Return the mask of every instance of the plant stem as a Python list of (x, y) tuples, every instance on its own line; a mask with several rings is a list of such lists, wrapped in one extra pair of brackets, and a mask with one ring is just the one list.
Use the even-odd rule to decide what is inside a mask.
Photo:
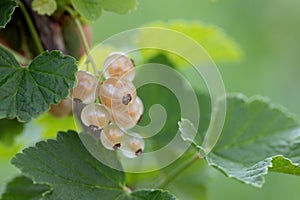
[(167, 178), (162, 181), (157, 187), (162, 189), (164, 188), (170, 183), (184, 171), (194, 164), (195, 162), (201, 158), (201, 156), (197, 153), (194, 157), (189, 160), (185, 162), (175, 170), (170, 173)]
[(93, 68), (95, 74), (98, 75), (98, 71), (92, 57), (91, 58), (89, 45), (88, 43), (82, 27), (82, 25), (79, 19), (77, 18), (79, 17), (75, 17), (74, 19), (80, 34), (81, 39), (83, 43), (84, 48), (87, 56), (87, 63), (90, 62)]
[(30, 32), (33, 38), (33, 40), (36, 46), (39, 53), (41, 53), (45, 50), (44, 49), (38, 34), (29, 14), (26, 9), (26, 8), (22, 2), (20, 1), (18, 1), (19, 6), (24, 16), (28, 26)]
[(66, 11), (72, 16), (75, 21), (77, 27), (79, 31), (80, 36), (83, 43), (84, 49), (87, 56), (86, 65), (87, 63), (87, 70), (88, 68), (88, 64), (91, 63), (93, 69), (95, 74), (98, 75), (98, 71), (95, 63), (93, 59), (90, 54), (90, 50), (89, 45), (87, 41), (86, 36), (84, 33), (81, 22), (80, 22), (78, 13), (75, 11), (70, 7), (65, 7)]

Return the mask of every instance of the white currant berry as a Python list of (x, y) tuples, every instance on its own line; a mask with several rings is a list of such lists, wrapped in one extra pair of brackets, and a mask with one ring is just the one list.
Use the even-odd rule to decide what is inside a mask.
[(143, 104), (140, 98), (137, 96), (134, 103), (130, 104), (127, 109), (121, 110), (112, 110), (111, 113), (112, 120), (119, 126), (126, 130), (131, 128), (135, 126), (138, 123), (142, 116), (144, 109)]
[(131, 103), (135, 101), (136, 97), (136, 91), (135, 87), (132, 82), (129, 81), (125, 79), (121, 79), (114, 77), (113, 77), (104, 81), (101, 85), (99, 91), (99, 96), (103, 105), (104, 105), (110, 109), (118, 110), (122, 109), (126, 109)]
[(96, 98), (97, 94), (96, 95), (97, 90), (98, 80), (96, 76), (86, 71), (78, 71), (76, 75), (77, 77), (77, 86), (71, 90), (71, 96), (73, 99), (77, 99), (81, 101), (86, 104), (94, 102)]
[(129, 58), (126, 54), (119, 52), (112, 52), (114, 53), (110, 53), (104, 62), (104, 68), (103, 66), (104, 76), (106, 79), (112, 77), (121, 77), (131, 81), (134, 79), (135, 73), (133, 60)]
[(122, 138), (125, 134), (117, 125), (113, 124), (108, 124), (110, 125), (105, 126), (100, 135), (100, 140), (104, 147), (110, 150), (114, 150), (119, 149), (122, 145), (121, 140), (122, 142)]
[(133, 158), (139, 156), (143, 152), (145, 144), (143, 139), (139, 134), (135, 133), (131, 133), (130, 135), (126, 134), (122, 137), (121, 146), (121, 148), (120, 148), (124, 156), (128, 157), (129, 158)]
[(109, 122), (109, 113), (106, 108), (102, 105), (97, 103), (92, 103), (87, 105), (82, 109), (81, 116), (81, 120), (83, 123), (85, 125), (92, 128), (96, 129), (100, 129), (106, 126)]

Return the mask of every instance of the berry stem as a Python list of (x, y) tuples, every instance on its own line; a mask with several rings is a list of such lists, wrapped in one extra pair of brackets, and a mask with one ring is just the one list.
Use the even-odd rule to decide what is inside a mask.
[(68, 7), (65, 7), (66, 11), (72, 16), (79, 31), (79, 34), (81, 38), (84, 48), (85, 52), (87, 56), (86, 64), (88, 69), (88, 64), (91, 63), (93, 69), (96, 76), (100, 73), (98, 71), (96, 65), (93, 59), (90, 55), (90, 49), (89, 45), (87, 41), (86, 35), (85, 35), (83, 30), (82, 25), (79, 18), (80, 17), (79, 14), (70, 7), (66, 6)]
[(83, 43), (84, 48), (87, 56), (87, 63), (91, 63), (92, 66), (95, 74), (98, 75), (98, 71), (97, 69), (94, 61), (90, 54), (90, 50), (89, 45), (88, 43), (82, 27), (82, 25), (79, 19), (77, 18), (79, 17), (75, 17), (74, 19), (80, 34), (81, 39)]
[(175, 179), (183, 172), (191, 166), (202, 157), (197, 152), (197, 154), (192, 157), (192, 158), (188, 160), (178, 167), (173, 170), (166, 178), (159, 183), (157, 187), (162, 189), (164, 188)]
[(40, 39), (35, 27), (29, 14), (27, 11), (26, 7), (24, 5), (21, 1), (18, 1), (19, 6), (23, 14), (27, 24), (30, 32), (32, 36), (33, 40), (33, 41), (35, 44), (39, 53), (42, 53), (44, 50), (43, 46)]

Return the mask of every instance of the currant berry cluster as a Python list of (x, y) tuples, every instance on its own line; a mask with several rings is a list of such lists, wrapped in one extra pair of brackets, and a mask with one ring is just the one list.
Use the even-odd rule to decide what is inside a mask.
[[(101, 130), (100, 137), (101, 142), (106, 149), (113, 150), (120, 149), (123, 154), (128, 157), (135, 157), (141, 154), (144, 149), (144, 140), (138, 133), (127, 133), (127, 130), (133, 128), (140, 120), (142, 116), (144, 108), (141, 99), (137, 96), (135, 87), (132, 82), (135, 76), (134, 62), (126, 54), (119, 52), (116, 52), (109, 54), (104, 63), (102, 76), (98, 77), (86, 71), (77, 71), (77, 78), (78, 82), (76, 87), (71, 92), (71, 97), (76, 101), (87, 105), (81, 110), (80, 118), (83, 124), (93, 130)], [(95, 99), (99, 99), (102, 103), (97, 103)], [(101, 83), (99, 80), (104, 79)]]

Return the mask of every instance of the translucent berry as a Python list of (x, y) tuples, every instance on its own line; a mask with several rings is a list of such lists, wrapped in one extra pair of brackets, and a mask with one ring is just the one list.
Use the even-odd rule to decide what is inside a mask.
[(96, 129), (100, 129), (106, 126), (109, 122), (109, 113), (103, 105), (96, 103), (92, 103), (87, 105), (83, 108), (83, 109), (81, 113), (81, 120), (83, 123), (85, 125), (92, 128)]
[(135, 102), (129, 105), (128, 108), (129, 109), (119, 110), (112, 110), (111, 113), (112, 120), (119, 126), (127, 130), (133, 127), (138, 123), (142, 116), (144, 108), (141, 99), (138, 97), (136, 97)]
[(125, 109), (136, 100), (136, 91), (135, 87), (132, 82), (129, 81), (125, 79), (121, 79), (114, 77), (113, 77), (104, 81), (100, 87), (99, 91), (99, 95), (102, 103), (103, 104), (110, 109), (118, 110), (123, 109)]
[(76, 75), (77, 77), (77, 85), (71, 92), (71, 97), (74, 99), (79, 100), (82, 102), (87, 104), (95, 101), (97, 94), (96, 96), (98, 80), (96, 76), (88, 72), (84, 71), (78, 71)]
[(105, 127), (104, 128), (100, 135), (100, 140), (104, 147), (110, 150), (114, 150), (119, 149), (122, 145), (122, 138), (125, 134), (118, 126), (114, 124), (110, 124)]
[(124, 155), (129, 158), (133, 158), (139, 156), (143, 152), (145, 144), (143, 139), (140, 135), (136, 133), (133, 133), (129, 135), (127, 134), (125, 134), (122, 138), (121, 144), (122, 144), (121, 148), (120, 148), (123, 154)]
[(134, 64), (132, 60), (125, 54), (120, 52), (114, 52), (110, 54), (109, 55), (104, 62), (104, 66), (103, 70), (104, 72), (104, 76), (106, 79), (112, 77), (121, 77), (131, 81), (133, 80), (135, 75)]
[(51, 105), (49, 112), (49, 113), (55, 117), (65, 117), (71, 114), (72, 112), (72, 100), (69, 98), (65, 98), (67, 99), (63, 99), (58, 105)]

